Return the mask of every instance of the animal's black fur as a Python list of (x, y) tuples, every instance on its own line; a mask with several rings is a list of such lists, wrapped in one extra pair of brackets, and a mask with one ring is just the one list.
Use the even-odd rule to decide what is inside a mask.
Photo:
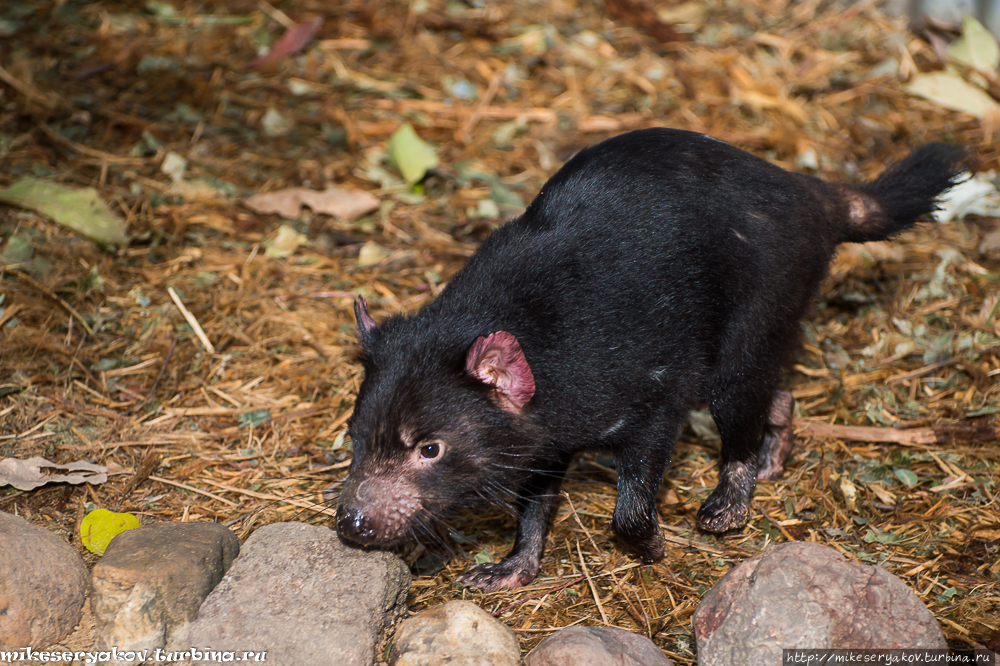
[[(619, 495), (612, 526), (645, 560), (663, 556), (663, 542), (656, 518), (655, 495), (686, 414), (694, 405), (707, 402), (723, 439), (721, 480), (698, 514), (701, 527), (718, 532), (745, 523), (762, 447), (768, 456), (791, 437), (787, 416), (769, 414), (791, 410), (790, 396), (777, 391), (779, 373), (797, 339), (800, 321), (839, 242), (883, 239), (906, 228), (934, 208), (936, 198), (959, 178), (962, 151), (939, 143), (923, 147), (867, 185), (834, 184), (784, 170), (725, 143), (686, 130), (652, 129), (627, 133), (579, 152), (547, 182), (523, 215), (495, 231), (436, 299), (412, 317), (395, 315), (376, 326), (361, 303), (358, 310), (365, 374), (350, 426), (355, 458), (340, 500), (338, 527), (349, 540), (381, 545), (404, 536), (422, 511), (436, 515), (481, 501), (512, 500), (519, 515), (517, 538), (511, 554), (497, 565), (477, 567), (465, 578), (468, 584), (491, 589), (528, 583), (534, 578), (563, 472), (576, 452), (601, 449), (616, 455)], [(518, 411), (500, 408), (496, 390), (466, 372), (466, 352), (477, 338), (499, 331), (510, 332), (519, 343), (535, 381), (534, 397)], [(440, 442), (443, 451), (432, 461), (413, 452), (428, 442)], [(400, 509), (416, 494), (417, 513)]]

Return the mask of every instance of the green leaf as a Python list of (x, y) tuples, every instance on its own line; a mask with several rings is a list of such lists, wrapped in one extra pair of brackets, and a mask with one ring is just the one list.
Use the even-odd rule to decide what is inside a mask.
[(917, 475), (911, 470), (903, 468), (897, 468), (892, 471), (896, 477), (909, 488), (911, 488), (919, 482)]
[(0, 200), (24, 208), (35, 211), (104, 245), (125, 245), (127, 239), (124, 221), (112, 213), (94, 188), (76, 189), (26, 176), (0, 194)]
[(491, 564), (495, 561), (492, 555), (486, 548), (484, 548), (477, 553), (474, 558), (475, 564)]
[(272, 415), (270, 411), (265, 409), (248, 411), (237, 416), (238, 427), (256, 427), (266, 422), (271, 419)]
[(404, 123), (390, 138), (386, 146), (386, 151), (399, 169), (407, 183), (412, 185), (420, 181), (425, 176), (427, 171), (437, 166), (439, 162), (433, 146), (423, 141), (409, 123)]
[(107, 547), (115, 536), (120, 533), (141, 526), (138, 520), (132, 513), (115, 513), (102, 508), (93, 510), (85, 516), (80, 525), (80, 531), (81, 541), (88, 550), (98, 555), (103, 555)]

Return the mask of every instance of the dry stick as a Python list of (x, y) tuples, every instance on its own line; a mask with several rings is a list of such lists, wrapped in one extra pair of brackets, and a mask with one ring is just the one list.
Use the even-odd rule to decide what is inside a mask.
[(206, 491), (201, 490), (195, 487), (185, 484), (173, 481), (153, 475), (149, 475), (148, 479), (161, 483), (183, 489), (215, 499), (231, 506), (238, 506), (238, 503), (226, 499)]
[(305, 502), (293, 498), (289, 498), (232, 487), (206, 479), (201, 479), (201, 482), (232, 492), (249, 496), (254, 498), (279, 502), (284, 502), (302, 508), (314, 510), (318, 513), (330, 516), (335, 516), (337, 512), (325, 506), (321, 508), (314, 503)]
[(144, 158), (124, 157), (89, 147), (71, 140), (65, 137), (44, 123), (40, 123), (39, 127), (50, 139), (75, 151), (82, 154), (99, 159), (105, 162), (112, 163), (132, 165), (142, 165), (147, 163), (150, 159)]
[(174, 335), (172, 342), (159, 373), (145, 399), (134, 406), (128, 413), (130, 415), (134, 413), (153, 398), (157, 387), (160, 381), (163, 376), (171, 358), (177, 342), (177, 337)]
[(790, 534), (778, 521), (774, 519), (765, 507), (761, 507), (761, 511), (772, 526), (777, 527), (782, 534), (791, 542), (796, 541), (795, 537)]
[(209, 340), (195, 317), (183, 304), (172, 287), (168, 287), (167, 291), (174, 302), (203, 345), (210, 354), (215, 354), (215, 348)]
[(15, 303), (6, 309), (0, 316), (0, 328), (2, 328), (20, 309), (24, 307), (23, 304)]
[(464, 143), (471, 141), (471, 133), (482, 117), (494, 98), (503, 77), (502, 73), (498, 71), (494, 74), (482, 99), (472, 115), (462, 128), (461, 137)]
[(547, 589), (532, 595), (523, 598), (515, 602), (492, 613), (493, 617), (498, 617), (504, 613), (534, 599), (545, 596), (551, 593), (560, 591), (564, 589), (580, 582), (586, 580), (587, 576), (580, 576), (556, 587)]
[(41, 284), (25, 273), (18, 270), (9, 270), (10, 273), (15, 275), (40, 291), (61, 305), (68, 313), (79, 321), (84, 328), (88, 335), (93, 336), (93, 331), (81, 315), (63, 299), (50, 289)]
[(30, 84), (24, 82), (14, 76), (0, 65), (0, 79), (16, 90), (30, 100), (38, 103), (50, 110), (54, 110), (66, 104), (63, 100), (53, 93), (45, 93)]
[(159, 466), (160, 458), (151, 447), (146, 452), (146, 453), (139, 467), (129, 480), (124, 485), (115, 498), (115, 502), (116, 506), (120, 506), (123, 501), (142, 483), (149, 478), (152, 472)]
[(595, 601), (603, 621), (606, 625), (611, 626), (602, 605), (594, 583), (590, 573), (586, 566), (580, 545), (577, 539), (576, 544), (580, 562)]
[(902, 429), (839, 425), (810, 421), (796, 420), (795, 425), (803, 428), (805, 432), (811, 436), (822, 439), (840, 439), (856, 441), (877, 442), (888, 442), (911, 445), (932, 444), (937, 443), (937, 436), (932, 428), (924, 428)]
[[(599, 553), (601, 552), (588, 529), (583, 524), (567, 492), (561, 492), (562, 495), (569, 505), (575, 520), (587, 537), (595, 551)], [(627, 593), (623, 593), (623, 598), (629, 606), (634, 616), (634, 619), (643, 618), (646, 624), (647, 632), (651, 630), (650, 621), (645, 612), (641, 613), (637, 610), (628, 597)], [(615, 585), (613, 592), (619, 590), (626, 579), (624, 579), (620, 582), (614, 574), (613, 569), (608, 571)]]
[(920, 377), (929, 374), (935, 370), (961, 363), (963, 359), (959, 357), (949, 359), (931, 364), (919, 369), (890, 377), (886, 380), (886, 384), (892, 384), (901, 382)]

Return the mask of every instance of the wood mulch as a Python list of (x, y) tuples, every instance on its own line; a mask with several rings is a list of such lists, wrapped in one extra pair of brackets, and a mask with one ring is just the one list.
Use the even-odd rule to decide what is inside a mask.
[[(0, 254), (18, 243), (23, 252), (0, 257), (0, 458), (42, 456), (59, 463), (88, 459), (117, 471), (103, 484), (0, 491), (0, 508), (67, 535), (91, 564), (76, 530), (92, 506), (135, 513), (141, 520), (214, 521), (230, 525), (243, 538), (265, 523), (291, 519), (330, 524), (321, 491), (343, 480), (350, 457), (345, 428), (362, 374), (356, 360), (352, 294), (365, 294), (375, 316), (418, 308), (434, 297), (490, 230), (519, 209), (573, 151), (625, 130), (669, 125), (708, 133), (790, 168), (844, 181), (869, 178), (919, 144), (939, 139), (968, 145), (980, 170), (997, 169), (1000, 151), (977, 120), (907, 95), (902, 80), (942, 66), (930, 40), (864, 2), (845, 7), (816, 0), (710, 0), (675, 4), (573, 0), (542, 2), (257, 2), (13, 0), (0, 9), (0, 76), (0, 189), (28, 174), (72, 186), (93, 186), (126, 221), (134, 241), (112, 253), (31, 212), (0, 205)], [(454, 598), (472, 598), (518, 632), (525, 652), (560, 626), (606, 623), (648, 635), (679, 665), (695, 663), (691, 616), (704, 593), (731, 567), (775, 541), (806, 540), (827, 544), (853, 560), (877, 564), (903, 579), (937, 617), (946, 636), (957, 647), (998, 640), (1000, 617), (999, 257), (977, 250), (997, 219), (971, 217), (908, 232), (893, 243), (844, 248), (803, 328), (803, 342), (784, 381), (797, 398), (797, 447), (784, 479), (759, 485), (748, 527), (720, 538), (695, 530), (694, 513), (715, 484), (718, 441), (685, 431), (659, 498), (668, 556), (658, 565), (642, 566), (617, 547), (609, 532), (616, 480), (610, 459), (591, 455), (572, 468), (538, 579), (525, 589), (488, 595), (461, 589), (454, 580), (476, 559), (501, 557), (511, 545), (514, 524), (500, 511), (452, 521), (458, 534), (444, 558), (418, 543), (400, 552), (419, 569), (408, 601), (414, 611)], [(320, 189), (332, 184), (376, 192), (380, 210), (352, 221), (308, 213), (290, 224), (309, 239), (290, 257), (268, 255), (283, 219), (255, 213), (240, 203), (246, 196), (296, 186)], [(418, 188), (406, 187), (384, 155), (386, 140), (406, 120), (436, 149), (441, 164)], [(321, 16), (319, 31), (300, 53), (248, 68), (292, 24)], [(188, 160), (185, 181), (176, 183), (159, 168), (170, 151)], [(359, 266), (360, 247), (371, 241), (389, 254), (374, 266)]]

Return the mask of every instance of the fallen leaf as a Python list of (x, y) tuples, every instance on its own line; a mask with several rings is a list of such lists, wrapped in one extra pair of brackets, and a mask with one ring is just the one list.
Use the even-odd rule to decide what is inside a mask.
[(962, 36), (951, 44), (947, 51), (948, 55), (960, 62), (986, 73), (993, 73), (1000, 64), (1000, 47), (992, 33), (973, 17), (966, 17), (963, 22)]
[(847, 476), (842, 476), (839, 483), (839, 488), (847, 506), (850, 511), (854, 511), (856, 508), (857, 488)]
[(404, 123), (390, 138), (386, 146), (386, 151), (399, 169), (407, 183), (412, 185), (420, 181), (425, 175), (427, 171), (438, 165), (438, 159), (433, 147), (420, 138), (409, 123)]
[(272, 107), (268, 107), (261, 120), (261, 126), (265, 135), (271, 137), (278, 137), (286, 135), (294, 129), (295, 125), (294, 120), (286, 117)]
[(109, 210), (95, 188), (72, 188), (26, 176), (15, 183), (9, 188), (0, 192), (0, 200), (24, 208), (35, 211), (104, 245), (124, 245), (127, 241), (124, 221)]
[(303, 204), (318, 214), (326, 214), (346, 220), (350, 220), (377, 209), (381, 202), (375, 195), (363, 190), (330, 187), (322, 191), (296, 187), (253, 196), (243, 201), (246, 206), (259, 213), (276, 213), (288, 219), (297, 219), (300, 215)]
[(282, 58), (300, 51), (310, 40), (322, 25), (323, 21), (322, 17), (314, 16), (291, 27), (285, 32), (268, 53), (250, 62), (247, 67), (253, 68), (272, 63)]
[(107, 547), (115, 536), (123, 532), (141, 526), (138, 520), (132, 513), (118, 513), (112, 512), (107, 509), (100, 508), (92, 511), (85, 516), (81, 522), (80, 527), (81, 542), (89, 551), (99, 555), (103, 555)]
[(187, 165), (187, 161), (183, 156), (173, 151), (169, 151), (166, 155), (161, 165), (161, 172), (169, 176), (174, 183), (179, 183), (183, 178)]
[(389, 256), (390, 252), (373, 241), (368, 241), (360, 248), (358, 259), (358, 267), (370, 267), (378, 264)]
[(76, 462), (63, 465), (53, 463), (42, 457), (34, 457), (27, 459), (6, 458), (0, 461), (0, 487), (10, 485), (20, 490), (30, 490), (51, 483), (59, 482), (76, 484), (83, 483), (101, 484), (107, 481), (107, 467), (85, 462)]
[(279, 229), (277, 236), (271, 245), (266, 248), (265, 255), (269, 257), (280, 258), (284, 258), (293, 254), (299, 246), (305, 244), (308, 240), (306, 236), (298, 232), (294, 228), (284, 223)]
[(937, 71), (915, 75), (905, 87), (909, 93), (931, 101), (946, 109), (967, 113), (981, 118), (994, 109), (1000, 108), (1000, 104), (980, 88), (966, 81), (957, 74), (949, 71)]

